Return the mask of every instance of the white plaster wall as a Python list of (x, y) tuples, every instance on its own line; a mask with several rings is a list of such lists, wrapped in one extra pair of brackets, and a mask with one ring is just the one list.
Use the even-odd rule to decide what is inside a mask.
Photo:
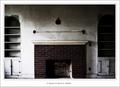
[[(22, 72), (21, 77), (26, 78), (34, 78), (34, 46), (33, 41), (38, 40), (76, 40), (80, 41), (81, 40), (85, 40), (92, 41), (92, 46), (87, 46), (87, 69), (90, 67), (91, 69), (91, 71), (87, 70), (87, 73), (89, 73), (93, 74), (97, 73), (97, 26), (98, 14), (101, 10), (99, 12), (99, 8), (95, 6), (53, 6), (6, 6), (5, 10), (5, 14), (8, 15), (19, 15), (20, 19), (21, 27), (21, 58), (22, 62), (21, 66)], [(39, 33), (33, 34), (33, 30), (43, 31), (46, 30), (84, 30), (82, 29), (86, 30), (86, 34), (84, 35), (80, 33)], [(57, 25), (56, 26), (55, 21), (57, 18), (58, 17), (60, 18), (62, 22), (61, 25)]]

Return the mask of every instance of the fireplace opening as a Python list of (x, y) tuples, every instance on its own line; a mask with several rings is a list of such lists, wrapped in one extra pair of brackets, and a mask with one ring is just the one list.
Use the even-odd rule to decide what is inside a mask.
[(47, 60), (46, 63), (46, 74), (47, 78), (72, 78), (72, 65), (71, 60)]

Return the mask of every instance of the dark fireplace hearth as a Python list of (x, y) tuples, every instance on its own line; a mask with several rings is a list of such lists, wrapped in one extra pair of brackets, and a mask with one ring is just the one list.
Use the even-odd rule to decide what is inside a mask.
[(71, 73), (71, 61), (69, 60), (47, 60), (46, 63), (46, 77), (49, 78), (70, 78), (71, 76), (70, 77)]

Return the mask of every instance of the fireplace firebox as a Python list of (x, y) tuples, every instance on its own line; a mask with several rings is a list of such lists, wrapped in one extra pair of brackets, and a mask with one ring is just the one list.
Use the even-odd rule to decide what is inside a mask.
[(69, 60), (47, 60), (46, 63), (46, 77), (49, 78), (71, 78), (72, 77), (71, 74), (72, 70), (71, 69), (71, 61)]

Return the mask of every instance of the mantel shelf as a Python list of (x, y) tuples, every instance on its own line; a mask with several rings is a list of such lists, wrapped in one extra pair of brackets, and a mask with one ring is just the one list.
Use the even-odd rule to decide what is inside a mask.
[(36, 45), (84, 45), (88, 43), (88, 41), (55, 41), (57, 40), (52, 41), (48, 40), (49, 41), (43, 41), (37, 40), (32, 42)]

